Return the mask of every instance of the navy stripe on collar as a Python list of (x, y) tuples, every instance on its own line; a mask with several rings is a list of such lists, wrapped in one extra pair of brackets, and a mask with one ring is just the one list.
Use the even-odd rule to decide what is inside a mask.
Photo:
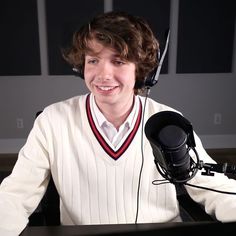
[(86, 99), (86, 111), (89, 123), (92, 130), (96, 138), (106, 153), (115, 160), (117, 160), (127, 149), (134, 138), (140, 125), (142, 117), (142, 108), (141, 99), (140, 102), (139, 111), (137, 119), (134, 126), (132, 130), (122, 145), (118, 150), (114, 151), (107, 143), (103, 137), (98, 130), (93, 119), (90, 106), (90, 94), (89, 94)]

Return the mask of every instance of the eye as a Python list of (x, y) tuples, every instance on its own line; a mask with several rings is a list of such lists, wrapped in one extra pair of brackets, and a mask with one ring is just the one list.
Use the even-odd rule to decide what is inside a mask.
[(125, 63), (125, 62), (121, 60), (114, 60), (113, 63), (118, 66), (126, 64)]
[(90, 58), (92, 59), (88, 59), (87, 62), (89, 64), (97, 64), (98, 62), (98, 60), (94, 58)]

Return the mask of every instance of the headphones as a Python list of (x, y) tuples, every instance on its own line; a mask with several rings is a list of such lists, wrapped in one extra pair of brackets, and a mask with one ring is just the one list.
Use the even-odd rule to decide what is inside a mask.
[(166, 54), (169, 42), (169, 40), (170, 30), (168, 30), (167, 38), (166, 41), (164, 50), (162, 55), (160, 58), (160, 50), (158, 50), (158, 55), (157, 55), (159, 63), (157, 67), (152, 71), (151, 71), (145, 79), (142, 86), (140, 88), (144, 87), (149, 89), (149, 88), (154, 86), (158, 82), (159, 76), (164, 59)]
[[(158, 55), (157, 55), (159, 63), (157, 67), (148, 74), (144, 80), (145, 81), (136, 81), (135, 86), (136, 89), (149, 88), (154, 86), (158, 82), (159, 76), (164, 59), (166, 54), (169, 42), (169, 39), (170, 31), (169, 29), (166, 41), (164, 50), (162, 55), (160, 59), (160, 50), (158, 50)], [(84, 75), (83, 70), (84, 69), (80, 68), (73, 67), (72, 70), (74, 75), (81, 78), (82, 79), (84, 79)]]
[(78, 68), (74, 67), (72, 69), (74, 75), (81, 78), (82, 79), (84, 79), (84, 74), (82, 70), (82, 68)]

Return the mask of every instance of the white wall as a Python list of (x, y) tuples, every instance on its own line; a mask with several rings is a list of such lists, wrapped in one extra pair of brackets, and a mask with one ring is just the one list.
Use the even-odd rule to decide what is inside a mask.
[[(178, 0), (171, 0), (171, 19), (170, 23), (171, 35), (169, 49), (169, 73), (165, 75), (160, 75), (159, 82), (151, 91), (150, 96), (156, 100), (171, 106), (181, 111), (192, 123), (194, 128), (202, 139), (203, 143), (206, 148), (236, 148), (236, 107), (235, 103), (236, 99), (236, 95), (235, 91), (236, 87), (236, 55), (236, 36), (235, 34), (234, 48), (233, 73), (221, 74), (176, 74), (177, 33), (178, 11)], [(44, 1), (38, 0), (39, 25), (42, 74), (41, 76), (15, 76), (1, 77), (0, 82), (0, 153), (13, 153), (18, 152), (20, 148), (24, 143), (33, 124), (35, 113), (51, 103), (58, 101), (80, 94), (88, 92), (83, 81), (73, 76), (49, 76), (47, 64), (47, 51)], [(215, 114), (221, 114), (221, 124), (214, 124)], [(105, 10), (110, 10), (112, 7), (112, 1), (105, 0)], [(23, 119), (23, 128), (17, 128), (17, 118)]]

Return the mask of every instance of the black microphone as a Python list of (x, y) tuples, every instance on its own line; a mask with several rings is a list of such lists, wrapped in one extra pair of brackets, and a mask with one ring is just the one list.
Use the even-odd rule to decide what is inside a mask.
[[(173, 125), (169, 125), (162, 128), (156, 138), (162, 150), (165, 160), (165, 165), (164, 165), (166, 169), (171, 175), (173, 179), (180, 180), (185, 180), (189, 178), (190, 168), (190, 157), (188, 153), (188, 149), (186, 145), (187, 139), (187, 134), (181, 129), (177, 126)], [(156, 164), (159, 164), (158, 160)]]
[[(205, 163), (199, 160), (198, 154), (195, 148), (196, 144), (195, 143), (192, 124), (187, 119), (177, 112), (169, 111), (162, 111), (151, 116), (145, 124), (145, 134), (151, 145), (154, 157), (154, 161), (158, 170), (163, 177), (173, 183), (185, 183), (196, 175), (198, 170), (204, 169), (206, 171), (201, 173), (203, 175), (213, 176), (212, 171), (227, 174), (236, 174), (236, 166), (225, 163), (223, 164)], [(192, 149), (195, 154), (195, 160), (190, 156), (188, 152)]]
[(145, 125), (145, 132), (146, 136), (150, 143), (153, 151), (154, 157), (154, 161), (161, 175), (166, 179), (173, 183), (184, 183), (191, 179), (196, 173), (198, 169), (197, 168), (199, 161), (198, 155), (196, 155), (196, 160), (192, 159), (189, 154), (190, 149), (193, 149), (195, 153), (195, 142), (193, 133), (193, 129), (191, 124), (188, 120), (178, 113), (171, 111), (163, 111), (155, 114), (149, 118)]

